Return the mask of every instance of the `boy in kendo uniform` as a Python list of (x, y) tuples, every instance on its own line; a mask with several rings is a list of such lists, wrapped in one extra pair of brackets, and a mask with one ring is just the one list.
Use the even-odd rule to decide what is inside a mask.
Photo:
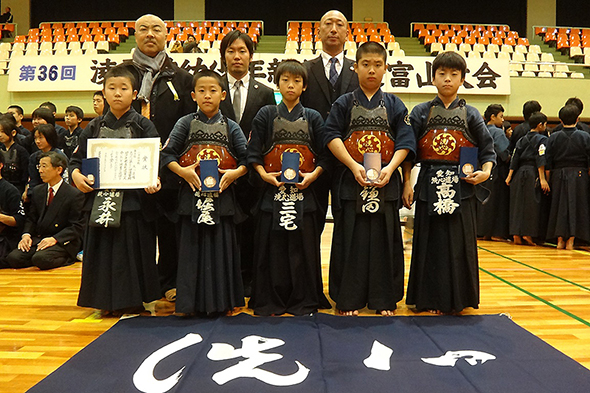
[[(415, 148), (415, 139), (407, 117), (407, 109), (401, 100), (392, 94), (384, 93), (380, 88), (382, 79), (386, 72), (386, 51), (378, 42), (367, 42), (359, 47), (356, 56), (355, 70), (358, 75), (360, 88), (341, 97), (333, 105), (326, 123), (324, 143), (340, 162), (334, 171), (332, 194), (332, 206), (334, 218), (334, 229), (330, 265), (330, 295), (342, 315), (358, 315), (358, 310), (367, 306), (386, 316), (393, 315), (397, 303), (403, 296), (404, 262), (399, 214), (401, 191), (400, 177), (397, 168), (408, 155), (413, 159)], [(365, 153), (377, 153), (378, 168), (368, 167), (367, 172), (363, 166)]]
[[(236, 199), (234, 181), (246, 173), (246, 139), (238, 124), (225, 116), (219, 110), (220, 103), (227, 95), (223, 89), (221, 77), (213, 71), (205, 70), (195, 74), (192, 96), (199, 106), (198, 112), (181, 117), (174, 127), (162, 152), (161, 167), (167, 167), (183, 179), (179, 195), (178, 213), (180, 217), (179, 230), (179, 253), (177, 282), (176, 313), (180, 316), (189, 316), (195, 314), (231, 314), (233, 308), (244, 306), (244, 295), (241, 274), (240, 255), (236, 234), (236, 224), (245, 218)], [(217, 160), (218, 170), (221, 175), (218, 181), (219, 191), (208, 191), (203, 187), (216, 188), (215, 174), (203, 173), (203, 160)], [(199, 175), (205, 176), (202, 184)]]
[[(331, 306), (324, 294), (321, 273), (320, 238), (326, 213), (319, 202), (316, 187), (322, 179), (321, 175), (330, 163), (330, 156), (325, 154), (319, 141), (324, 130), (324, 123), (319, 112), (300, 105), (300, 97), (307, 85), (307, 72), (304, 66), (296, 60), (285, 60), (276, 68), (275, 81), (283, 97), (280, 105), (269, 105), (262, 108), (253, 120), (251, 139), (248, 146), (248, 162), (257, 173), (251, 178), (260, 184), (259, 201), (255, 207), (254, 266), (253, 290), (249, 305), (257, 315), (280, 315), (286, 313), (297, 315), (306, 315)], [(286, 183), (277, 179), (281, 172), (285, 152), (298, 153), (299, 173), (293, 168), (287, 168), (282, 176), (294, 183)]]
[[(145, 189), (115, 190), (93, 190), (94, 180), (84, 175), (81, 171), (83, 159), (87, 157), (87, 144), (89, 138), (152, 138), (159, 137), (156, 129), (152, 122), (134, 110), (131, 104), (137, 93), (133, 88), (134, 76), (123, 67), (117, 66), (108, 71), (104, 80), (104, 95), (110, 107), (106, 113), (92, 120), (81, 134), (78, 148), (74, 151), (71, 161), (72, 178), (77, 188), (88, 195), (84, 210), (91, 212), (84, 240), (84, 260), (81, 285), (78, 301), (78, 306), (98, 308), (106, 315), (112, 314), (116, 316), (126, 313), (136, 313), (144, 310), (144, 302), (151, 302), (161, 297), (156, 262), (155, 204), (153, 198), (149, 195), (158, 191), (160, 184)], [(114, 222), (95, 218), (101, 205), (101, 195), (115, 202), (115, 211), (121, 212), (118, 218), (115, 212)]]
[[(438, 55), (433, 62), (433, 82), (439, 92), (435, 99), (418, 105), (411, 111), (410, 120), (418, 142), (417, 160), (421, 165), (421, 171), (414, 191), (410, 182), (411, 162), (407, 161), (403, 164), (404, 183), (403, 202), (408, 209), (415, 199), (416, 205), (412, 258), (406, 303), (420, 311), (439, 313), (459, 312), (467, 307), (477, 308), (479, 301), (479, 284), (476, 233), (476, 206), (475, 185), (487, 180), (496, 161), (493, 140), (479, 112), (457, 97), (457, 91), (464, 82), (466, 70), (465, 59), (453, 52), (445, 52)], [(459, 168), (461, 147), (478, 147), (477, 157), (482, 169), (477, 171), (477, 163), (465, 166), (465, 179), (459, 178)]]

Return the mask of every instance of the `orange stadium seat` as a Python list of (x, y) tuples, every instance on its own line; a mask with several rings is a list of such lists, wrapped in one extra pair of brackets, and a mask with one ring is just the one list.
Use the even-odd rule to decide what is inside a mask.
[(90, 29), (96, 28), (99, 28), (100, 26), (101, 25), (97, 22), (90, 22), (89, 21), (88, 26)]
[(66, 42), (80, 41), (79, 40), (79, 39), (78, 35), (70, 35), (68, 36), (67, 37)]
[(113, 27), (118, 28), (120, 28), (125, 27), (124, 22), (120, 21), (119, 21), (113, 23)]
[(474, 36), (468, 36), (464, 38), (464, 43), (471, 45), (474, 45), (476, 42), (476, 37)]
[(91, 35), (89, 34), (84, 34), (80, 36), (80, 42), (93, 42), (93, 39)]
[(112, 27), (112, 22), (101, 22), (100, 25), (100, 27), (104, 29), (105, 28)]

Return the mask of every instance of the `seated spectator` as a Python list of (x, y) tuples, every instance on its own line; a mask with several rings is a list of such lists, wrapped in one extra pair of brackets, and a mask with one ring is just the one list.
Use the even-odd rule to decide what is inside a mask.
[(76, 255), (81, 248), (84, 219), (82, 209), (84, 198), (83, 193), (67, 184), (63, 180), (62, 175), (67, 166), (67, 162), (64, 156), (55, 152), (46, 152), (41, 155), (39, 167), (39, 172), (44, 183), (34, 188), (31, 197), (31, 208), (26, 220), (23, 233), (17, 249), (13, 250), (6, 258), (8, 265), (13, 268), (20, 268), (36, 266), (43, 270), (51, 269), (71, 264), (75, 261)]
[(105, 114), (108, 108), (108, 102), (107, 104), (104, 98), (103, 92), (99, 90), (94, 93), (93, 98), (93, 108), (95, 112), (98, 116)]
[(82, 123), (84, 116), (83, 110), (77, 106), (67, 106), (64, 120), (67, 127), (67, 132), (58, 141), (58, 147), (65, 153), (68, 158), (71, 158), (73, 151), (78, 147), (80, 133), (83, 131), (80, 125)]
[[(0, 268), (8, 267), (5, 261), (6, 255), (17, 246), (25, 219), (24, 212), (19, 192), (13, 185), (3, 178), (0, 171)], [(4, 156), (0, 153), (0, 170), (4, 165)]]
[[(22, 196), (26, 203), (31, 194), (34, 187), (42, 183), (42, 179), (38, 170), (39, 161), (42, 153), (52, 151), (58, 152), (63, 155), (67, 162), (67, 158), (63, 152), (58, 147), (57, 149), (58, 137), (55, 128), (50, 124), (39, 124), (34, 130), (34, 135), (35, 141), (38, 151), (37, 151), (30, 155), (28, 169), (29, 177), (29, 181), (25, 189), (25, 195)], [(67, 172), (66, 170), (63, 177), (67, 180)]]
[(26, 149), (30, 155), (31, 150), (31, 146), (33, 142), (33, 137), (30, 131), (22, 125), (22, 120), (24, 117), (24, 113), (23, 108), (17, 105), (10, 105), (7, 110), (8, 113), (12, 114), (15, 119), (17, 128), (17, 134), (15, 138), (15, 141)]
[(15, 186), (19, 191), (22, 194), (28, 181), (28, 172), (29, 154), (25, 148), (16, 142), (17, 130), (16, 123), (11, 113), (0, 114), (0, 153), (4, 158), (4, 164), (1, 170), (2, 177)]
[(188, 34), (187, 39), (187, 40), (183, 45), (183, 52), (186, 53), (202, 53), (202, 51), (198, 46), (195, 38), (194, 35)]

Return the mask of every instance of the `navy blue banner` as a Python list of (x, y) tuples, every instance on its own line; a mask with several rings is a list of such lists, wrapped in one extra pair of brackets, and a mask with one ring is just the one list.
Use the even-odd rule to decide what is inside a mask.
[(211, 320), (164, 317), (138, 317), (121, 321), (32, 389), (30, 393), (107, 392), (181, 393), (188, 392), (323, 392), (491, 392), (590, 392), (590, 371), (502, 316), (370, 317), (342, 317), (320, 314), (309, 317), (264, 318), (241, 315)]

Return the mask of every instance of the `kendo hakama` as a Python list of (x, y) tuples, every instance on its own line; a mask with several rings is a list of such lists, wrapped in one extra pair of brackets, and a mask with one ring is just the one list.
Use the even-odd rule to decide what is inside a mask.
[[(143, 190), (115, 190), (123, 194), (119, 227), (106, 226), (89, 222), (84, 237), (84, 262), (82, 268), (82, 279), (78, 302), (80, 307), (90, 307), (108, 311), (143, 308), (143, 302), (151, 302), (161, 297), (156, 262), (155, 205), (153, 196), (149, 195)], [(132, 109), (118, 119), (110, 112), (91, 121), (81, 134), (79, 147), (72, 156), (72, 170), (81, 168), (82, 159), (86, 157), (88, 139), (105, 137), (112, 138), (143, 138), (158, 137), (158, 133), (152, 123)], [(84, 210), (90, 210), (99, 191), (94, 191), (88, 195)]]
[[(334, 218), (334, 227), (330, 261), (329, 293), (340, 311), (353, 311), (367, 307), (379, 311), (396, 309), (398, 301), (403, 298), (404, 260), (399, 211), (401, 204), (401, 182), (399, 171), (394, 171), (388, 184), (380, 189), (372, 186), (361, 187), (347, 167), (340, 163), (334, 170), (332, 193), (332, 210)], [(364, 153), (381, 153), (382, 166), (388, 165), (395, 151), (408, 148), (410, 160), (415, 155), (415, 138), (407, 118), (407, 109), (401, 100), (392, 94), (387, 94), (379, 90), (369, 101), (360, 88), (341, 97), (334, 103), (326, 124), (325, 144), (336, 138), (341, 138), (351, 157), (362, 164)]]
[[(278, 188), (263, 181), (256, 172), (251, 178), (261, 191), (254, 212), (255, 225), (254, 242), (254, 274), (252, 295), (248, 305), (258, 315), (280, 315), (286, 313), (297, 315), (304, 315), (332, 307), (323, 292), (321, 265), (320, 240), (325, 214), (318, 200), (317, 187), (323, 179), (323, 174), (304, 190), (300, 190), (293, 184), (286, 184)], [(331, 159), (321, 148), (319, 138), (323, 130), (323, 120), (317, 111), (305, 108), (299, 103), (290, 113), (284, 104), (263, 107), (254, 119), (251, 139), (248, 148), (248, 162), (263, 165), (268, 173), (281, 171), (281, 156), (284, 151), (300, 153), (300, 171), (310, 173), (318, 166), (327, 169)], [(281, 212), (283, 202), (295, 201), (294, 212), (290, 210), (288, 220)]]
[(509, 229), (510, 235), (519, 236), (530, 236), (541, 240), (545, 238), (547, 218), (548, 201), (540, 186), (538, 168), (546, 166), (546, 155), (547, 137), (536, 132), (529, 132), (518, 141), (509, 167), (514, 171), (510, 184), (510, 214)]
[(497, 158), (497, 164), (493, 169), (491, 173), (490, 179), (482, 183), (480, 187), (489, 190), (489, 195), (482, 203), (478, 203), (477, 214), (477, 222), (478, 236), (486, 238), (498, 238), (505, 239), (509, 237), (510, 187), (504, 183), (509, 172), (510, 162), (509, 141), (503, 130), (493, 125), (486, 125), (494, 141), (494, 148)]
[[(244, 306), (244, 295), (241, 274), (240, 256), (237, 240), (235, 226), (245, 218), (236, 201), (233, 184), (222, 192), (193, 192), (187, 182), (183, 180), (180, 188), (178, 211), (179, 217), (178, 234), (179, 254), (175, 311), (182, 314), (203, 313), (209, 314), (229, 312), (236, 307)], [(182, 117), (175, 125), (162, 152), (161, 168), (176, 160), (182, 166), (188, 166), (200, 159), (218, 159), (220, 169), (234, 169), (246, 163), (246, 140), (238, 124), (224, 117), (220, 112), (210, 119), (200, 112)]]
[(418, 310), (437, 310), (443, 312), (458, 312), (467, 307), (479, 308), (479, 280), (477, 246), (476, 208), (477, 204), (476, 187), (462, 180), (455, 181), (454, 175), (450, 176), (455, 196), (453, 203), (460, 205), (439, 214), (435, 211), (436, 191), (442, 191), (436, 188), (437, 175), (449, 171), (458, 175), (459, 147), (478, 147), (478, 159), (480, 163), (495, 162), (493, 141), (480, 115), (475, 108), (465, 105), (464, 100), (456, 99), (447, 110), (438, 96), (432, 101), (420, 104), (413, 109), (410, 119), (418, 140), (417, 161), (422, 164), (414, 194), (416, 202), (412, 258), (407, 293), (406, 303)]
[(550, 170), (551, 205), (547, 230), (547, 239), (555, 239), (560, 236), (566, 240), (571, 237), (585, 241), (590, 241), (590, 181), (588, 171), (590, 159), (590, 135), (584, 131), (573, 128), (565, 128), (561, 131), (555, 132), (549, 137), (547, 149), (547, 165)]

